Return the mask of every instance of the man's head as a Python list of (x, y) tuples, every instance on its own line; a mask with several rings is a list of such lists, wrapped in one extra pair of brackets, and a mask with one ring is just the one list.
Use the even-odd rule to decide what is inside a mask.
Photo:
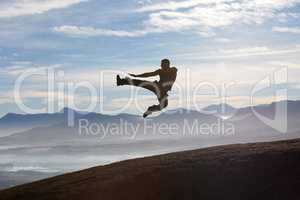
[(161, 68), (164, 69), (171, 67), (170, 66), (170, 60), (168, 59), (165, 59), (161, 60)]

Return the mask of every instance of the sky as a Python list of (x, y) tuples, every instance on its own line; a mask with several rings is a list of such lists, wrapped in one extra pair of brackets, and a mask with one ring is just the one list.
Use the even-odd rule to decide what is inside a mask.
[[(150, 105), (158, 103), (155, 97), (149, 92), (128, 87), (115, 87), (115, 75), (119, 73), (124, 76), (128, 73), (140, 73), (144, 71), (153, 71), (160, 67), (160, 59), (169, 58), (174, 66), (178, 67), (178, 77), (174, 88), (170, 93), (169, 109), (181, 107), (195, 109), (212, 104), (225, 102), (237, 107), (259, 104), (285, 99), (300, 99), (300, 0), (294, 0), (159, 0), (1, 0), (0, 5), (0, 117), (9, 112), (25, 113), (30, 112), (55, 112), (66, 106), (82, 110), (116, 114), (124, 112), (129, 113), (140, 113)], [(288, 94), (275, 92), (286, 89)], [(262, 88), (258, 92), (255, 88)]]

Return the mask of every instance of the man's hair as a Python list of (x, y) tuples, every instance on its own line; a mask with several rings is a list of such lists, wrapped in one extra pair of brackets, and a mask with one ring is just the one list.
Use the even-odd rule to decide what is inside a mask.
[(168, 66), (169, 68), (170, 64), (170, 60), (168, 59), (164, 59), (162, 60), (161, 61), (161, 65), (164, 66)]

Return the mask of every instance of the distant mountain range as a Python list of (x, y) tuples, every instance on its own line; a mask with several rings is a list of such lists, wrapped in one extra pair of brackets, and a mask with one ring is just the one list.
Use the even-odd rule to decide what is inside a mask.
[[(273, 119), (276, 105), (283, 104), (287, 105), (288, 128), (288, 132), (295, 132), (299, 130), (300, 126), (298, 125), (300, 114), (300, 101), (281, 101), (266, 105), (260, 105), (252, 107), (247, 107), (238, 109), (226, 104), (212, 105), (207, 107), (200, 111), (182, 109), (177, 109), (160, 114), (159, 116), (148, 119), (149, 124), (154, 123), (160, 124), (165, 123), (176, 123), (182, 127), (184, 122), (191, 122), (192, 124), (195, 119), (199, 121), (199, 123), (206, 123), (211, 124), (216, 122), (221, 119), (223, 123), (232, 123), (238, 131), (237, 134), (244, 132), (255, 132), (256, 135), (258, 130), (266, 130), (273, 133), (277, 131), (269, 127), (261, 121), (257, 117), (253, 112), (253, 110), (261, 115)], [(60, 135), (60, 140), (65, 135), (64, 132), (71, 132), (78, 128), (79, 120), (85, 119), (90, 123), (106, 124), (113, 123), (117, 124), (121, 121), (136, 124), (144, 123), (145, 120), (140, 117), (140, 116), (127, 114), (111, 115), (106, 115), (98, 113), (82, 113), (65, 107), (61, 112), (55, 113), (27, 114), (22, 114), (8, 113), (0, 119), (0, 137), (3, 136), (1, 140), (11, 137), (17, 137), (22, 135), (25, 140), (27, 136), (29, 141), (34, 136), (38, 137), (50, 134), (49, 137), (54, 139), (56, 134)], [(74, 113), (75, 127), (70, 128), (67, 126), (68, 112)], [(224, 120), (224, 116), (226, 116), (226, 120)], [(51, 130), (55, 130), (55, 133)], [(9, 130), (9, 132), (4, 131)]]
[[(0, 158), (1, 162), (0, 173), (2, 180), (0, 188), (12, 184), (24, 183), (24, 178), (19, 180), (14, 179), (22, 176), (29, 180), (28, 174), (36, 174), (33, 180), (57, 173), (63, 173), (98, 165), (106, 164), (127, 159), (206, 147), (227, 144), (254, 142), (300, 138), (300, 101), (281, 101), (266, 105), (259, 105), (254, 107), (236, 108), (229, 105), (213, 105), (205, 108), (201, 111), (182, 109), (170, 110), (152, 118), (144, 119), (140, 116), (127, 114), (111, 115), (106, 115), (98, 113), (84, 113), (65, 108), (59, 113), (25, 114), (19, 114), (9, 113), (0, 119)], [(283, 133), (264, 123), (257, 115), (265, 116), (270, 119), (274, 118), (276, 107), (287, 105), (287, 132)], [(75, 126), (67, 127), (67, 112), (73, 112)], [(88, 123), (86, 128), (80, 129), (81, 122)], [(14, 177), (13, 183), (10, 177)]]
[(230, 105), (223, 103), (221, 104), (214, 104), (206, 107), (202, 109), (202, 111), (213, 114), (221, 116), (226, 116), (234, 114), (238, 109)]

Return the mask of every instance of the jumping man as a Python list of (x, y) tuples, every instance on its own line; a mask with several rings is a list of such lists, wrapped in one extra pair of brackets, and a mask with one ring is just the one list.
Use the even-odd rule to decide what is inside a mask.
[(137, 74), (129, 74), (130, 76), (137, 77), (145, 78), (148, 77), (157, 76), (161, 77), (159, 81), (154, 81), (154, 82), (136, 79), (132, 79), (128, 77), (121, 79), (119, 75), (117, 75), (117, 86), (126, 85), (131, 85), (144, 88), (149, 90), (151, 91), (157, 96), (159, 103), (158, 105), (151, 105), (143, 115), (144, 118), (151, 114), (152, 114), (152, 112), (160, 111), (168, 106), (168, 91), (170, 91), (176, 79), (177, 75), (177, 68), (173, 67), (170, 67), (170, 61), (167, 59), (163, 59), (161, 62), (161, 68), (155, 71), (136, 75)]

